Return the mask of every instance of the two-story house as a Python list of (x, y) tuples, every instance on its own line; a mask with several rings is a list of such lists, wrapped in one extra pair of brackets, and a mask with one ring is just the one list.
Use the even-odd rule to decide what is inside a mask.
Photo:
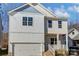
[(68, 32), (67, 19), (65, 18), (59, 18), (52, 12), (46, 8), (41, 4), (37, 3), (32, 3), (28, 4), (25, 4), (13, 10), (9, 11), (9, 53), (11, 53), (13, 55), (31, 55), (29, 56), (34, 55), (42, 55), (42, 52), (46, 51), (51, 48), (51, 49), (55, 50), (60, 49), (66, 49), (64, 50), (68, 51)]

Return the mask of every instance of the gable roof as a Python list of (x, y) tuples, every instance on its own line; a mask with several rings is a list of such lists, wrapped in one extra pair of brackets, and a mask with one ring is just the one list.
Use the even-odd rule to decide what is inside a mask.
[(79, 34), (77, 35), (72, 39), (79, 40)]
[(68, 33), (71, 33), (75, 28), (79, 33), (79, 24), (75, 24), (71, 26), (67, 29), (69, 30)]
[(9, 14), (22, 9), (22, 8), (26, 8), (26, 6), (29, 7), (30, 6), (34, 8), (38, 11), (46, 16), (53, 17), (55, 18), (57, 16), (52, 12), (50, 11), (41, 4), (37, 3), (28, 3), (30, 4), (25, 4), (19, 7), (8, 12)]
[(73, 27), (75, 28), (75, 29), (79, 31), (79, 25), (77, 25)]
[(68, 30), (68, 34), (69, 34), (74, 31), (74, 28), (72, 28)]
[(18, 12), (20, 10), (21, 12), (21, 10), (26, 8), (30, 6), (28, 4), (24, 4), (24, 5), (18, 7), (8, 12), (9, 14), (14, 12)]
[(68, 34), (69, 34), (74, 31), (75, 28), (79, 33), (79, 28), (74, 27), (70, 29), (69, 28)]
[(76, 29), (78, 32), (78, 34), (72, 39), (79, 40), (79, 29), (78, 28), (73, 28), (69, 30), (71, 31), (67, 33), (69, 34), (75, 30), (73, 29)]

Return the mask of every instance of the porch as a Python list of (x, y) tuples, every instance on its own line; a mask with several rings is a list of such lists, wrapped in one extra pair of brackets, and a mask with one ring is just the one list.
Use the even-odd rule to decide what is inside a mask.
[(67, 48), (66, 44), (67, 46), (66, 41), (67, 37), (66, 34), (49, 34), (45, 36), (45, 50), (47, 54), (48, 51), (52, 53), (52, 55), (59, 55), (57, 54), (61, 55), (59, 54), (63, 55), (66, 55)]
[(45, 51), (49, 49), (50, 49), (50, 46), (53, 50), (57, 51), (55, 50), (63, 49), (67, 49), (67, 48), (66, 44), (67, 46), (66, 41), (67, 37), (66, 34), (49, 34), (45, 36)]

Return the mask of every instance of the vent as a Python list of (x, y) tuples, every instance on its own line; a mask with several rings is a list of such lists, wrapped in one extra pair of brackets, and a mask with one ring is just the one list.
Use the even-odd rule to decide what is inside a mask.
[(32, 5), (36, 6), (38, 4), (36, 3), (32, 3)]

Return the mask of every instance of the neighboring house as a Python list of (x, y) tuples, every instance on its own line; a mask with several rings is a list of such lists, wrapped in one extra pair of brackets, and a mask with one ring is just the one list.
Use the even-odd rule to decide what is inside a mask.
[(74, 27), (70, 29), (69, 32), (69, 36), (71, 39), (73, 43), (72, 47), (73, 46), (79, 46), (79, 28), (78, 27)]
[(77, 52), (75, 53), (79, 54), (79, 26), (78, 28), (79, 25), (74, 26), (73, 28), (73, 25), (71, 29), (69, 29), (69, 34), (68, 32), (69, 36), (69, 51), (72, 52)]
[(36, 56), (37, 55), (42, 55), (43, 52), (48, 50), (50, 49), (54, 50), (61, 49), (66, 49), (64, 50), (68, 51), (68, 32), (67, 19), (65, 18), (57, 18), (55, 14), (50, 11), (42, 5), (37, 3), (32, 3), (28, 4), (24, 4), (24, 5), (17, 8), (9, 12), (9, 53), (11, 53), (13, 55), (27, 55), (31, 56), (32, 55)]

